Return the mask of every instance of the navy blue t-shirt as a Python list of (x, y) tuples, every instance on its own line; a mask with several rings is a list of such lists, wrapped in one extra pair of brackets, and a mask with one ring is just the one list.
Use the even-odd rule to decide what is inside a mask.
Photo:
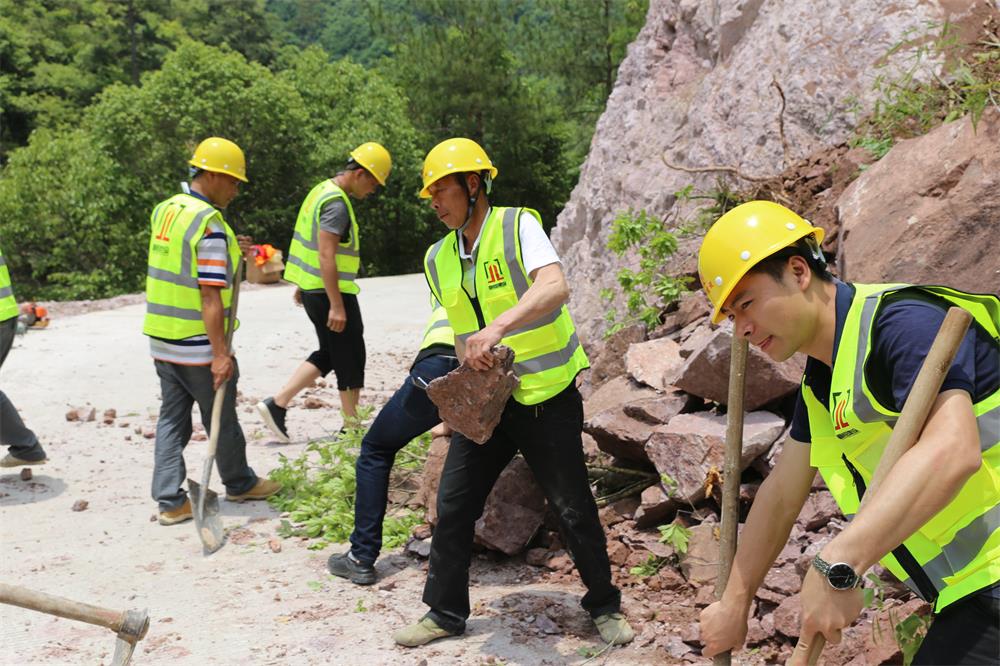
[[(927, 293), (910, 290), (885, 298), (874, 323), (872, 350), (867, 362), (866, 373), (870, 390), (879, 402), (894, 411), (901, 411), (945, 315), (950, 303)], [(1000, 388), (1000, 348), (985, 330), (973, 321), (944, 380), (941, 390), (961, 389), (969, 393), (974, 403)], [(827, 365), (810, 357), (807, 361), (804, 374), (805, 381), (820, 401), (828, 408), (832, 371)], [(836, 359), (844, 322), (856, 291), (852, 285), (836, 281), (836, 324), (833, 355)], [(790, 436), (797, 441), (809, 442), (811, 438), (805, 404), (800, 391), (793, 416)]]

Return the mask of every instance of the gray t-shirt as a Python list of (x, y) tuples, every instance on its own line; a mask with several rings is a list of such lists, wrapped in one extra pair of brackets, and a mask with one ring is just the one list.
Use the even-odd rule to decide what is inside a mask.
[(340, 237), (340, 243), (346, 243), (350, 241), (350, 235), (351, 225), (350, 216), (346, 205), (342, 199), (337, 198), (330, 201), (324, 205), (320, 213), (320, 230), (336, 234)]

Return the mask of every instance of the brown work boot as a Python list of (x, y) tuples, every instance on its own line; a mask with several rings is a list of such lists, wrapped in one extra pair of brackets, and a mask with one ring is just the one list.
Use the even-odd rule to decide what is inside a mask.
[(187, 521), (193, 519), (193, 511), (190, 499), (186, 499), (183, 505), (175, 509), (164, 511), (160, 511), (158, 519), (159, 524), (167, 526), (182, 523)]
[(276, 482), (263, 478), (258, 478), (256, 483), (248, 492), (238, 495), (234, 495), (226, 494), (226, 499), (230, 501), (241, 502), (252, 500), (263, 500), (275, 494), (281, 490), (281, 485)]
[(10, 468), (11, 467), (16, 467), (45, 464), (47, 462), (47, 458), (43, 458), (38, 460), (25, 460), (8, 453), (0, 461), (0, 467)]

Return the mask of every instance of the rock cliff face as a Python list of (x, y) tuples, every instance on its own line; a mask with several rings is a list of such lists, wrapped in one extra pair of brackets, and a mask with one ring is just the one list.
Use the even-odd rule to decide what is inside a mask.
[[(612, 220), (622, 211), (643, 209), (667, 219), (676, 201), (674, 193), (687, 185), (711, 187), (720, 171), (691, 173), (671, 168), (665, 162), (684, 167), (727, 166), (749, 176), (772, 176), (820, 148), (843, 141), (873, 102), (872, 82), (877, 75), (906, 67), (929, 24), (965, 18), (974, 3), (951, 0), (846, 0), (830, 3), (801, 2), (797, 0), (651, 0), (646, 25), (630, 48), (596, 131), (580, 180), (551, 235), (573, 289), (571, 308), (583, 338), (595, 341), (604, 330), (601, 288), (612, 286), (620, 262), (605, 247)], [(690, 256), (695, 246), (693, 239), (679, 251)], [(892, 45), (914, 39), (888, 56)]]

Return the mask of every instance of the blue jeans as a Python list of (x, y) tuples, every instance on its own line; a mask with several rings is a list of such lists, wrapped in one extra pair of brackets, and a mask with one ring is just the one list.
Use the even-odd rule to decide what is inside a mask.
[(426, 432), (440, 422), (437, 408), (418, 384), (443, 376), (458, 366), (457, 358), (449, 356), (435, 355), (419, 360), (411, 369), (410, 374), (379, 413), (362, 442), (361, 451), (356, 462), (355, 528), (350, 538), (352, 553), (357, 560), (366, 564), (373, 564), (379, 555), (382, 543), (382, 525), (386, 510), (390, 473), (397, 452), (413, 439)]

